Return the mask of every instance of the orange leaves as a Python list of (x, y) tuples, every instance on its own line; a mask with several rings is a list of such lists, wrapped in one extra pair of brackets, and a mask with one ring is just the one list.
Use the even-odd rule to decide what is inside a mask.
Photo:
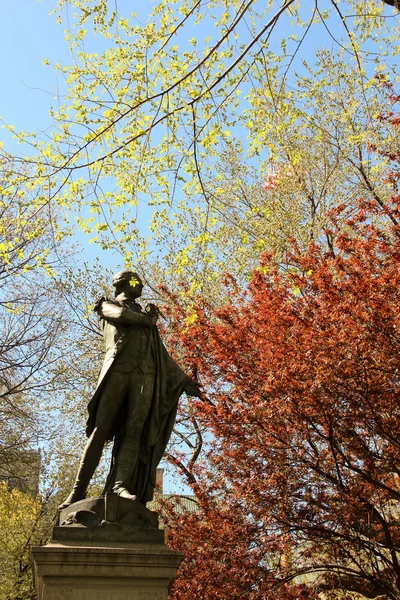
[[(398, 598), (400, 574), (396, 553), (398, 546), (400, 435), (400, 240), (397, 218), (400, 213), (400, 198), (395, 189), (399, 180), (398, 155), (393, 153), (389, 177), (394, 192), (382, 206), (374, 196), (356, 201), (355, 205), (343, 205), (330, 214), (328, 245), (314, 243), (303, 251), (293, 242), (290, 258), (291, 268), (285, 272), (277, 269), (269, 256), (264, 256), (245, 291), (228, 277), (226, 302), (216, 309), (204, 296), (191, 299), (198, 318), (181, 335), (179, 325), (185, 311), (176, 303), (169, 316), (176, 322), (174, 344), (199, 375), (211, 404), (195, 402), (197, 420), (209, 437), (201, 468), (195, 466), (203, 492), (215, 507), (197, 519), (177, 524), (176, 543), (184, 542), (192, 562), (199, 560), (207, 581), (200, 575), (192, 599), (245, 598), (256, 600), (313, 597), (318, 593), (318, 574), (323, 573), (325, 590), (343, 585), (348, 590), (360, 588), (391, 598)], [(307, 573), (305, 585), (298, 587), (296, 577)], [(190, 598), (190, 585), (182, 598)], [(242, 583), (248, 573), (247, 589)], [(343, 214), (350, 216), (343, 226)], [(176, 595), (184, 584), (178, 582)]]

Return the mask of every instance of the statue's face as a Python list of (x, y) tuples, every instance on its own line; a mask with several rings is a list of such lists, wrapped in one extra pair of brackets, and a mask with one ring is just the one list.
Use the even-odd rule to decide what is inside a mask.
[(140, 297), (144, 286), (140, 278), (136, 273), (132, 273), (132, 274), (125, 287), (125, 292), (128, 297), (134, 299)]

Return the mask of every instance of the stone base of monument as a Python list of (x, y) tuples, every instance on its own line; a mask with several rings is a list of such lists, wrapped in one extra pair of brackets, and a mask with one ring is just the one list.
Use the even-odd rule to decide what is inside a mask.
[(171, 550), (164, 544), (164, 532), (158, 528), (158, 515), (137, 502), (121, 498), (112, 493), (107, 493), (105, 497), (82, 500), (59, 512), (59, 525), (54, 527), (52, 540), (45, 546), (32, 549), (35, 584), (39, 600), (167, 600), (169, 590), (175, 580), (176, 572), (183, 556), (181, 552)]

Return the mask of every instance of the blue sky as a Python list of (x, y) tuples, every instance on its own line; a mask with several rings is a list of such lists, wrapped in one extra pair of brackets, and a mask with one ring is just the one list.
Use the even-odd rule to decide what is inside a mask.
[[(58, 83), (56, 75), (52, 67), (43, 65), (43, 59), (48, 58), (53, 62), (66, 63), (69, 58), (69, 50), (63, 36), (63, 26), (55, 24), (55, 15), (48, 15), (54, 4), (54, 0), (44, 0), (40, 2), (33, 0), (19, 0), (15, 2), (3, 2), (1, 9), (1, 27), (0, 46), (2, 85), (3, 92), (0, 102), (0, 114), (4, 121), (22, 129), (39, 131), (49, 125), (50, 119), (47, 112), (54, 98)], [(4, 133), (0, 136), (4, 140)]]

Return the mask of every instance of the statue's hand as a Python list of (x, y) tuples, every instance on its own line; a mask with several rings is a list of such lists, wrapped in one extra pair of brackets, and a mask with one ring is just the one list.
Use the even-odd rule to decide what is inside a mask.
[(151, 320), (152, 325), (156, 325), (158, 320), (159, 314), (159, 310), (157, 306), (153, 304), (148, 304), (146, 308), (146, 313), (147, 317)]
[(202, 392), (200, 388), (200, 384), (192, 379), (188, 379), (184, 387), (184, 391), (187, 395), (192, 396), (194, 396), (200, 398), (202, 397)]

